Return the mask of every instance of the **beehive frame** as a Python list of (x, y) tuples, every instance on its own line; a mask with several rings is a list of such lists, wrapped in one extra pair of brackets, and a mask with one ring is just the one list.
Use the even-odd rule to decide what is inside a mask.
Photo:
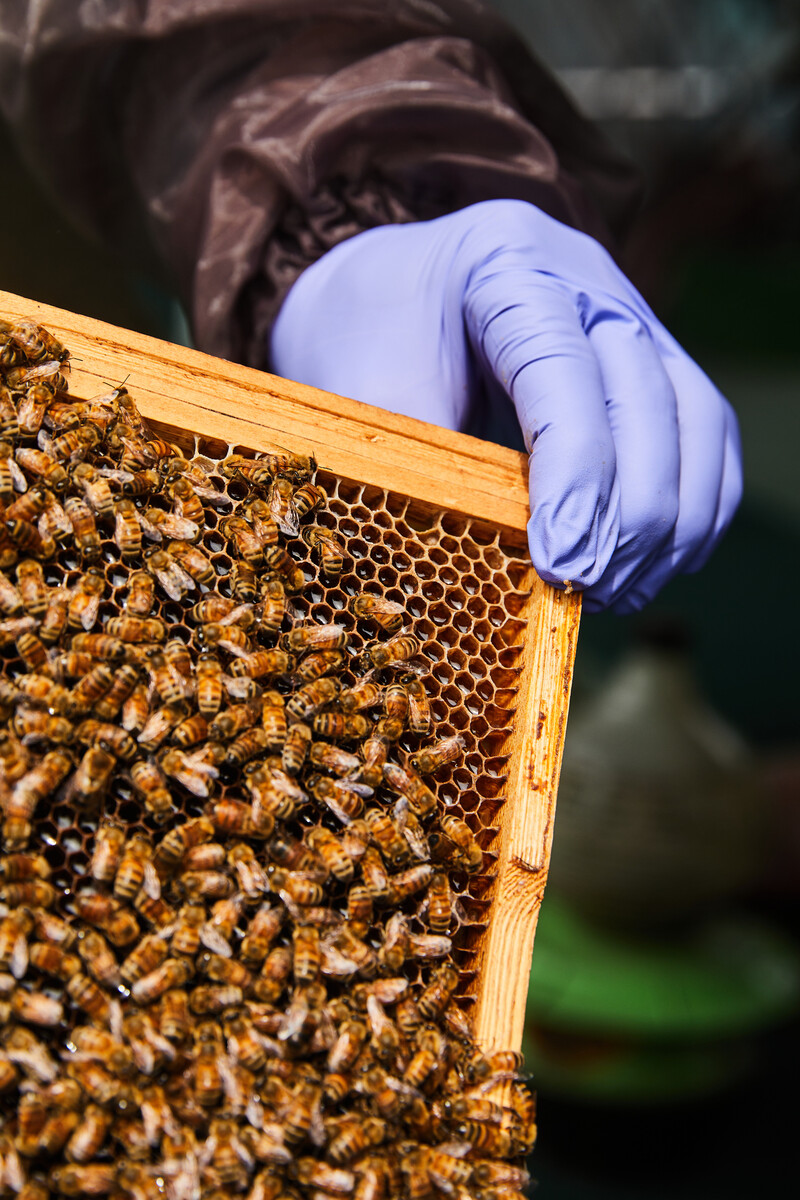
[[(525, 549), (528, 512), (527, 461), (513, 451), (0, 291), (0, 313), (7, 319), (31, 319), (49, 328), (72, 352), (71, 395), (88, 399), (125, 380), (143, 415), (165, 436), (206, 459), (209, 472), (232, 448), (241, 453), (285, 448), (316, 455), (332, 513), (351, 553), (351, 584), (376, 582), (407, 602), (431, 665), (432, 705), (443, 732), (460, 732), (467, 737), (465, 764), (437, 775), (439, 796), (468, 818), (486, 851), (487, 872), (465, 885), (464, 904), (470, 917), (457, 950), (476, 1039), (484, 1049), (520, 1048), (535, 927), (546, 879), (580, 610), (580, 598), (548, 587), (534, 574)], [(341, 608), (335, 596), (306, 600), (312, 617), (321, 604)]]

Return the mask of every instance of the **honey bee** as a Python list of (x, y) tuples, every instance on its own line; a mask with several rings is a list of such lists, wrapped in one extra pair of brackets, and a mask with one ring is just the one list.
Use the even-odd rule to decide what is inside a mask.
[[(117, 988), (122, 984), (122, 980), (115, 955), (101, 934), (93, 930), (81, 930), (76, 944), (78, 952), (84, 963), (87, 971), (99, 983), (110, 988)], [(104, 929), (110, 929), (110, 920), (104, 923)]]
[[(84, 973), (79, 971), (71, 975), (66, 984), (66, 990), (73, 1002), (95, 1020), (106, 1022), (110, 1020), (111, 1004), (107, 995), (97, 984)], [(88, 945), (84, 950), (91, 959), (91, 969), (96, 978), (101, 978), (105, 984), (110, 985), (112, 980), (106, 976), (119, 978), (116, 961), (104, 942), (100, 958), (96, 961), (88, 955)], [(102, 941), (99, 935), (87, 932), (86, 936), (90, 942)]]
[(117, 899), (124, 901), (133, 899), (141, 887), (155, 900), (160, 896), (160, 881), (152, 860), (153, 850), (149, 838), (139, 834), (130, 838), (126, 843), (113, 883), (113, 892)]
[(29, 524), (35, 524), (47, 507), (48, 497), (53, 496), (53, 492), (48, 492), (47, 488), (39, 485), (30, 488), (10, 504), (6, 510), (6, 521), (25, 521)]
[(342, 711), (347, 714), (355, 713), (374, 706), (380, 702), (382, 695), (382, 688), (369, 678), (362, 678), (352, 687), (341, 692), (339, 701)]
[(4, 573), (0, 571), (0, 608), (6, 616), (17, 616), (22, 612), (24, 605), (23, 597), (18, 589)]
[(392, 876), (390, 883), (391, 902), (396, 905), (403, 903), (408, 897), (427, 887), (434, 873), (433, 867), (428, 863), (420, 863)]
[(483, 853), (468, 825), (463, 820), (450, 814), (444, 814), (441, 819), (441, 835), (433, 833), (429, 839), (432, 853), (436, 859), (444, 858), (451, 860), (457, 868), (472, 873), (480, 870), (483, 863)]
[(17, 409), (11, 391), (0, 382), (0, 434), (5, 439), (16, 441), (20, 433)]
[(395, 826), (391, 817), (381, 810), (372, 808), (367, 810), (365, 817), (368, 825), (371, 838), (379, 849), (385, 861), (394, 866), (399, 866), (409, 859), (409, 848), (407, 843)]
[(242, 658), (253, 653), (253, 644), (245, 631), (237, 626), (229, 626), (218, 622), (201, 625), (200, 630), (201, 639), (207, 647), (215, 646), (239, 658)]
[(23, 661), (28, 671), (37, 673), (46, 671), (48, 663), (47, 649), (37, 636), (29, 632), (23, 632), (15, 640), (15, 644), (18, 655)]
[(399, 634), (382, 643), (371, 643), (365, 648), (364, 658), (373, 668), (380, 669), (395, 665), (404, 663), (419, 654), (421, 647), (420, 640), (409, 634)]
[(307, 835), (307, 843), (321, 858), (326, 868), (334, 877), (343, 882), (347, 882), (352, 879), (354, 868), (353, 861), (346, 852), (336, 835), (323, 827), (319, 826), (310, 830)]
[(211, 810), (214, 823), (220, 831), (253, 839), (265, 839), (273, 832), (274, 820), (270, 813), (262, 812), (254, 813), (254, 808), (244, 802), (227, 799), (214, 804)]
[(205, 514), (202, 502), (189, 479), (182, 475), (178, 475), (169, 481), (165, 488), (166, 495), (173, 502), (177, 516), (185, 518), (201, 527), (205, 524)]
[(151, 643), (163, 641), (166, 636), (166, 625), (159, 617), (141, 618), (126, 613), (109, 619), (105, 626), (107, 633), (125, 643)]
[(10, 797), (5, 806), (7, 817), (18, 816), (28, 819), (32, 816), (39, 801), (49, 796), (54, 795), (73, 767), (72, 757), (65, 748), (57, 748), (50, 751), (25, 774), (14, 783)]
[(150, 615), (154, 601), (154, 577), (146, 570), (135, 570), (130, 576), (128, 582), (128, 592), (124, 603), (125, 611), (131, 615), (146, 618)]
[(292, 776), (297, 776), (301, 770), (308, 754), (312, 735), (310, 727), (302, 722), (297, 722), (289, 727), (282, 749), (281, 758), (283, 770)]
[(309, 779), (309, 787), (315, 800), (329, 809), (344, 825), (361, 816), (364, 805), (363, 799), (358, 790), (356, 785), (348, 785), (346, 781), (342, 780), (333, 781), (325, 777), (316, 776)]
[(330, 581), (335, 582), (341, 574), (343, 567), (344, 559), (347, 555), (345, 548), (330, 531), (319, 526), (311, 525), (303, 528), (302, 533), (303, 540), (315, 553), (323, 575)]
[(248, 564), (240, 560), (234, 562), (231, 568), (230, 575), (231, 588), (233, 595), (239, 603), (247, 603), (254, 604), (258, 598), (258, 580), (255, 570)]
[(327, 1150), (327, 1156), (336, 1166), (349, 1161), (360, 1155), (370, 1147), (378, 1146), (384, 1140), (387, 1131), (385, 1122), (378, 1118), (370, 1117), (359, 1119), (354, 1117), (344, 1120), (339, 1126), (336, 1136), (330, 1140)]
[(436, 810), (436, 797), (417, 774), (392, 762), (386, 762), (383, 767), (383, 775), (386, 785), (393, 791), (397, 792), (407, 799), (409, 806), (414, 814), (422, 820)]
[[(87, 673), (83, 675), (70, 691), (69, 709), (72, 716), (79, 716), (89, 712), (95, 704), (105, 696), (114, 683), (114, 676), (109, 666), (103, 662), (91, 667)], [(67, 662), (66, 668), (79, 664)]]
[(298, 721), (304, 721), (318, 713), (320, 709), (331, 703), (338, 696), (339, 687), (338, 680), (324, 677), (306, 685), (296, 691), (287, 704), (287, 711)]
[(285, 710), (285, 702), (283, 696), (276, 691), (268, 691), (263, 695), (262, 720), (262, 727), (266, 736), (267, 749), (281, 750), (287, 734), (287, 720)]
[(111, 821), (102, 821), (98, 828), (95, 837), (95, 843), (90, 863), (90, 875), (99, 882), (112, 883), (118, 869), (126, 839), (126, 834), (123, 826)]
[(4, 972), (9, 971), (15, 979), (23, 978), (27, 969), (29, 957), (28, 937), (34, 926), (33, 916), (25, 909), (11, 913), (0, 921), (0, 969)]
[(351, 598), (348, 606), (353, 615), (362, 620), (372, 620), (380, 626), (386, 633), (395, 634), (402, 628), (405, 611), (403, 605), (385, 598), (366, 593)]
[(86, 502), (97, 516), (107, 519), (114, 517), (114, 499), (107, 479), (99, 475), (94, 467), (86, 463), (79, 463), (71, 470), (71, 477), (74, 483), (82, 489)]
[(0, 890), (0, 894), (7, 905), (14, 907), (31, 905), (36, 907), (49, 908), (53, 906), (58, 895), (54, 887), (46, 880), (35, 878), (7, 884)]
[(332, 624), (316, 624), (296, 625), (290, 632), (286, 634), (284, 640), (288, 649), (296, 653), (302, 653), (309, 650), (342, 650), (346, 648), (349, 636), (345, 627), (334, 623)]
[(210, 795), (219, 773), (217, 767), (212, 763), (208, 762), (204, 754), (204, 748), (189, 754), (178, 748), (167, 750), (160, 760), (160, 766), (165, 774), (179, 783), (194, 795), (206, 798)]
[(18, 705), (23, 697), (31, 704), (43, 707), (53, 713), (63, 714), (69, 710), (69, 691), (46, 675), (32, 673), (18, 678), (8, 699), (13, 704)]
[(154, 752), (159, 749), (171, 732), (186, 716), (187, 708), (184, 702), (170, 704), (165, 704), (148, 715), (147, 719), (143, 728), (137, 739), (139, 746), (147, 751)]
[(432, 746), (423, 749), (410, 756), (409, 760), (410, 764), (414, 769), (423, 774), (432, 774), (442, 766), (457, 760), (460, 756), (465, 744), (464, 739), (459, 735), (442, 739)]
[(194, 1093), (199, 1104), (205, 1108), (216, 1107), (222, 1095), (223, 1083), (219, 1065), (224, 1056), (224, 1046), (220, 1029), (214, 1022), (206, 1021), (199, 1024), (194, 1033)]
[(32, 321), (23, 320), (13, 324), (3, 321), (0, 327), (0, 333), (7, 342), (0, 362), (5, 365), (12, 365), (10, 360), (13, 355), (13, 349), (18, 349), (26, 359), (35, 363), (40, 363), (47, 359), (55, 360), (60, 364), (65, 364), (69, 357), (69, 351), (46, 329)]
[(163, 937), (157, 934), (145, 934), (124, 960), (120, 968), (120, 975), (123, 982), (129, 986), (161, 965), (167, 957), (168, 943)]
[(338, 712), (323, 712), (314, 716), (312, 724), (313, 733), (322, 737), (335, 740), (352, 741), (366, 736), (370, 727), (368, 720), (359, 714), (348, 716)]
[[(121, 725), (128, 733), (140, 735), (143, 731), (150, 715), (150, 702), (147, 685), (138, 682), (123, 701), (121, 713)], [(100, 716), (100, 705), (95, 705), (95, 710)], [(119, 680), (122, 669), (117, 677)], [(167, 732), (174, 726), (170, 725)]]
[(42, 992), (17, 990), (11, 995), (11, 1012), (14, 1018), (22, 1023), (49, 1028), (59, 1025), (63, 1019), (63, 1005), (54, 998)]
[(73, 636), (71, 646), (73, 651), (85, 651), (97, 658), (110, 662), (120, 662), (126, 658), (126, 649), (125, 644), (115, 637), (100, 633), (81, 633)]
[(112, 1115), (100, 1106), (95, 1104), (88, 1104), (78, 1125), (74, 1130), (65, 1148), (65, 1156), (70, 1162), (85, 1163), (95, 1158), (101, 1150), (112, 1124)]
[(49, 1173), (48, 1182), (58, 1193), (67, 1196), (97, 1196), (106, 1195), (115, 1191), (117, 1181), (118, 1169), (116, 1163), (86, 1163), (53, 1168)]
[(12, 1027), (3, 1034), (3, 1044), (7, 1058), (16, 1066), (22, 1067), (27, 1075), (32, 1076), (41, 1083), (51, 1083), (56, 1077), (58, 1069), (47, 1048), (31, 1031), (20, 1027)]
[(180, 877), (180, 887), (185, 895), (190, 899), (218, 899), (228, 897), (233, 893), (235, 886), (233, 879), (224, 872), (209, 870), (201, 871), (185, 871)]
[(75, 738), (75, 731), (70, 721), (61, 716), (52, 716), (48, 713), (19, 704), (10, 726), (26, 746), (42, 741), (48, 741), (54, 743), (68, 744)]
[(165, 991), (161, 998), (159, 1009), (159, 1028), (162, 1035), (172, 1041), (180, 1043), (185, 1041), (190, 1037), (191, 1026), (188, 1002), (188, 996), (185, 990), (176, 988)]
[(51, 869), (45, 857), (39, 854), (18, 853), (4, 855), (0, 860), (0, 879), (10, 882), (18, 882), (33, 879), (47, 879), (51, 874)]
[(196, 666), (197, 686), (196, 700), (200, 714), (206, 719), (214, 717), (221, 707), (223, 696), (222, 667), (216, 655), (206, 650), (199, 655)]
[(101, 440), (101, 433), (94, 424), (86, 423), (67, 430), (48, 442), (48, 448), (50, 453), (63, 464), (73, 466), (83, 459), (93, 449), (98, 446)]
[[(10, 501), (15, 491), (24, 493), (28, 485), (24, 474), (13, 456), (13, 445), (8, 441), (0, 441), (0, 498), (5, 502)], [(0, 384), (0, 428), (3, 423), (3, 401), (4, 389)], [(13, 413), (13, 403), (10, 409)]]
[(158, 967), (134, 982), (131, 988), (131, 995), (138, 1004), (152, 1004), (171, 989), (180, 989), (193, 976), (194, 968), (187, 959), (167, 958)]
[(191, 578), (199, 583), (209, 584), (216, 579), (216, 572), (214, 566), (201, 550), (195, 546), (189, 545), (186, 541), (174, 540), (169, 542), (167, 552), (177, 561), (180, 566)]
[(96, 719), (110, 723), (133, 693), (139, 679), (139, 669), (136, 665), (129, 663), (123, 663), (117, 668), (112, 685), (99, 701), (94, 704), (93, 709)]
[(278, 476), (271, 484), (269, 494), (269, 511), (273, 520), (284, 534), (290, 537), (296, 537), (299, 532), (299, 514), (294, 503), (295, 489), (287, 478)]
[(447, 1042), (443, 1035), (433, 1027), (427, 1027), (420, 1030), (416, 1039), (417, 1049), (410, 1061), (403, 1075), (404, 1081), (412, 1087), (420, 1089), (434, 1070), (438, 1067), (446, 1054)]
[(46, 533), (42, 534), (36, 526), (25, 520), (19, 519), (5, 521), (5, 526), (8, 536), (20, 552), (42, 560), (50, 558), (56, 553), (56, 543), (52, 536)]
[(114, 946), (125, 946), (140, 936), (140, 929), (134, 914), (122, 906), (114, 897), (95, 893), (80, 893), (74, 897), (75, 908), (79, 915), (90, 924), (102, 930)]
[(194, 579), (172, 553), (165, 549), (149, 549), (145, 555), (146, 568), (155, 578), (169, 598), (174, 601), (181, 601), (185, 594), (196, 589), (196, 584)]
[(70, 595), (66, 588), (53, 588), (48, 591), (47, 605), (43, 620), (39, 628), (39, 638), (47, 646), (52, 646), (58, 641), (65, 628)]
[(294, 928), (292, 936), (293, 946), (293, 969), (295, 981), (299, 984), (313, 983), (320, 973), (321, 959), (319, 930), (315, 927), (308, 925), (299, 925)]
[(149, 507), (139, 514), (140, 523), (145, 536), (157, 542), (166, 539), (191, 542), (195, 542), (200, 538), (201, 528), (197, 524), (183, 517), (179, 517), (175, 512), (166, 512), (159, 508)]
[(127, 732), (118, 726), (107, 722), (103, 722), (92, 718), (82, 721), (74, 731), (75, 737), (78, 742), (91, 745), (103, 744), (105, 748), (117, 758), (127, 760), (132, 759), (136, 752), (136, 744)]
[(130, 767), (131, 780), (137, 792), (141, 795), (147, 810), (159, 824), (163, 824), (176, 810), (163, 773), (156, 761), (145, 759), (137, 759)]
[(258, 650), (244, 655), (231, 664), (231, 674), (235, 677), (247, 677), (251, 679), (258, 680), (284, 675), (288, 672), (291, 660), (288, 654), (279, 648)]
[(447, 875), (443, 873), (437, 873), (432, 876), (428, 889), (427, 898), (427, 923), (434, 934), (446, 934), (450, 927), (453, 914), (452, 896), (449, 881)]
[(59, 544), (64, 544), (73, 539), (74, 533), (73, 526), (69, 516), (60, 503), (50, 491), (46, 492), (47, 504), (37, 523), (39, 534), (43, 541), (50, 539)]
[(47, 487), (58, 493), (64, 490), (68, 482), (68, 478), (64, 466), (48, 454), (38, 449), (28, 448), (16, 448), (15, 453), (16, 461), (24, 470), (41, 479)]
[(48, 589), (44, 579), (43, 569), (40, 563), (29, 559), (23, 559), (17, 565), (17, 584), (24, 607), (28, 615), (41, 618), (46, 611), (48, 598)]
[(102, 744), (91, 746), (86, 750), (69, 782), (68, 789), (70, 801), (75, 801), (82, 807), (88, 809), (96, 809), (100, 804), (109, 786), (117, 760)]
[(180, 865), (186, 852), (193, 847), (213, 840), (215, 833), (215, 827), (211, 820), (206, 817), (193, 818), (170, 830), (156, 847), (154, 858), (156, 865), (160, 871), (170, 872), (176, 870)]
[(284, 922), (284, 912), (279, 908), (273, 908), (264, 903), (248, 922), (247, 931), (240, 944), (239, 950), (240, 956), (245, 965), (252, 969), (262, 964), (268, 953)]
[(344, 653), (339, 650), (322, 650), (311, 652), (304, 657), (296, 669), (296, 677), (303, 684), (311, 683), (322, 676), (326, 675), (342, 665), (344, 658)]
[(256, 571), (264, 565), (264, 551), (267, 545), (275, 545), (275, 538), (269, 541), (242, 517), (230, 516), (223, 519), (219, 525), (220, 533), (232, 544), (234, 556), (241, 559)]

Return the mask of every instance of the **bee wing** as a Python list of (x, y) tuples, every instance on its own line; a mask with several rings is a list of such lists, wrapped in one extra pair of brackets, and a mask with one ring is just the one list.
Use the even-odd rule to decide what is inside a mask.
[(134, 479), (133, 473), (119, 468), (98, 467), (96, 470), (98, 475), (104, 478), (120, 484), (130, 482)]
[(205, 923), (200, 929), (200, 941), (206, 948), (223, 957), (230, 958), (232, 955), (232, 949), (229, 943), (215, 927), (209, 923)]
[(148, 861), (144, 865), (143, 890), (148, 897), (155, 900), (159, 899), (161, 895), (161, 885), (159, 876), (153, 863)]
[(19, 465), (14, 459), (9, 457), (7, 462), (14, 490), (20, 493), (26, 492), (28, 488), (27, 479)]
[(370, 798), (374, 793), (374, 789), (365, 784), (355, 782), (349, 779), (338, 779), (334, 781), (334, 787), (344, 792), (351, 792), (363, 798)]
[(164, 539), (161, 530), (149, 520), (143, 512), (138, 512), (138, 518), (143, 534), (151, 540), (156, 542), (160, 542)]
[(171, 512), (163, 523), (164, 535), (182, 541), (193, 541), (199, 537), (200, 528), (195, 522)]
[(9, 963), (9, 969), (14, 979), (19, 980), (24, 976), (27, 970), (29, 958), (28, 949), (28, 943), (26, 937), (21, 933), (17, 938), (12, 951)]
[(42, 451), (55, 459), (58, 457), (55, 448), (54, 441), (44, 429), (40, 429), (37, 435), (37, 444)]
[(413, 957), (430, 958), (443, 957), (451, 952), (452, 946), (452, 938), (442, 935), (417, 934), (411, 936), (411, 945)]
[(224, 617), (220, 618), (217, 623), (221, 625), (235, 625), (246, 615), (253, 612), (254, 608), (252, 604), (247, 603), (239, 605)]
[(224, 674), (222, 677), (222, 682), (229, 696), (234, 699), (247, 700), (253, 695), (254, 681), (245, 676), (232, 677)]

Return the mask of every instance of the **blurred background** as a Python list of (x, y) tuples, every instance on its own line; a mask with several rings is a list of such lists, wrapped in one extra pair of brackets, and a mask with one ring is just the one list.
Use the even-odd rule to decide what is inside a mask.
[[(794, 460), (800, 447), (800, 343), (797, 299), (800, 270), (800, 2), (790, 0), (493, 0), (576, 101), (641, 168), (646, 182), (645, 202), (625, 250), (622, 264), (664, 322), (730, 399), (740, 418), (745, 450), (745, 501), (726, 540), (703, 572), (670, 584), (642, 619), (592, 616), (583, 620), (551, 872), (537, 936), (527, 1030), (526, 1056), (539, 1097), (540, 1139), (532, 1164), (540, 1195), (555, 1200), (648, 1200), (781, 1194), (796, 1173), (792, 1125), (800, 1060), (800, 648), (795, 628), (800, 577), (800, 488)], [(0, 287), (175, 341), (189, 342), (184, 316), (154, 273), (141, 274), (80, 237), (25, 169), (1, 126)]]

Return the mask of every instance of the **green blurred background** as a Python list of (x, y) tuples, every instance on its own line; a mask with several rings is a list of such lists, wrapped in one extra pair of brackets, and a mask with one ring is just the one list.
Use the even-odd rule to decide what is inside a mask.
[[(792, 1130), (800, 1056), (800, 1027), (792, 976), (800, 943), (800, 650), (796, 630), (800, 556), (800, 489), (795, 459), (800, 449), (800, 344), (797, 297), (800, 284), (800, 81), (800, 6), (778, 0), (603, 0), (495, 0), (578, 102), (641, 167), (647, 183), (645, 202), (625, 252), (624, 266), (666, 324), (731, 400), (739, 415), (745, 448), (745, 502), (727, 538), (703, 572), (671, 583), (649, 610), (686, 631), (696, 683), (716, 712), (742, 734), (754, 752), (767, 835), (754, 878), (720, 905), (713, 926), (631, 935), (579, 917), (554, 885), (545, 900), (532, 980), (528, 1051), (539, 1099), (541, 1137), (532, 1164), (540, 1195), (559, 1200), (648, 1200), (779, 1195), (792, 1185), (796, 1169)], [(73, 229), (23, 165), (6, 131), (0, 128), (0, 287), (151, 334), (188, 343), (187, 323), (163, 282), (90, 243)], [(639, 620), (603, 615), (584, 620), (575, 679), (574, 716), (591, 704), (636, 642)], [(566, 1002), (565, 971), (575, 985)]]

